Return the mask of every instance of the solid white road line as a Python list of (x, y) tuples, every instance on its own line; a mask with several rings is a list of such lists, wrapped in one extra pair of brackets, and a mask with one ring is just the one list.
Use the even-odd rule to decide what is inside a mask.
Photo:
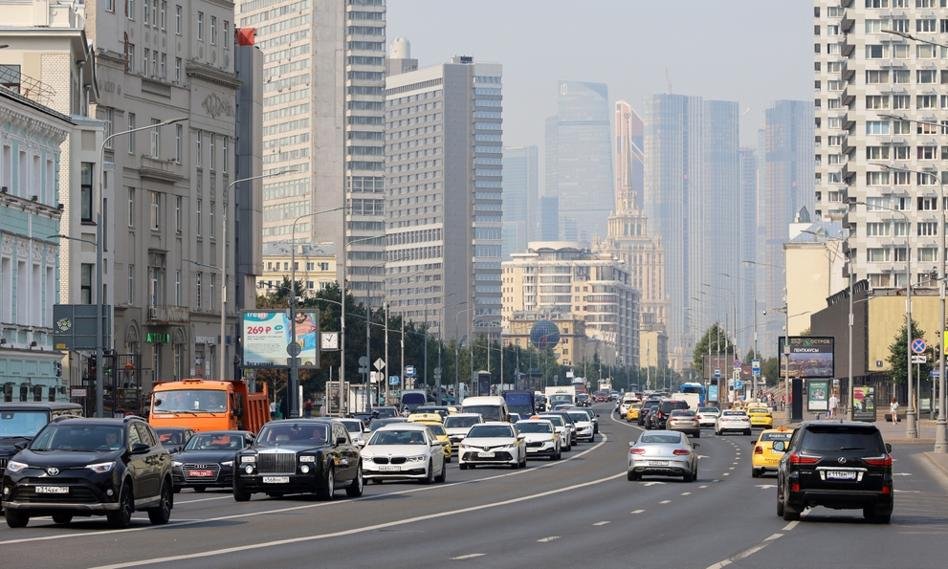
[(542, 498), (596, 485), (618, 479), (626, 475), (624, 471), (617, 474), (589, 481), (512, 499), (453, 510), (423, 515), (367, 526), (329, 533), (262, 542), (186, 554), (131, 561), (99, 566), (93, 569), (121, 569), (155, 564), (197, 559), (230, 554), (261, 548), (322, 541), (335, 538), (374, 532), (379, 530), (479, 511), (487, 510)]
[(591, 524), (594, 526), (603, 526), (607, 525), (611, 523), (611, 521), (601, 521)]
[(487, 554), (479, 553), (471, 553), (473, 554), (469, 554), (453, 557), (450, 559), (454, 560), (464, 560), (476, 558), (485, 556)]
[(785, 534), (777, 532), (767, 537), (764, 541), (767, 542), (775, 540), (780, 538), (784, 536)]
[(782, 531), (789, 531), (795, 528), (800, 522), (798, 521), (793, 521), (789, 523), (783, 528), (782, 527)]
[(550, 536), (538, 539), (537, 542), (540, 543), (549, 543), (557, 540), (560, 539), (560, 536), (557, 536), (553, 535), (555, 536)]
[(358, 498), (287, 507), (191, 520), (173, 520), (164, 526), (147, 526), (116, 530), (105, 530), (97, 532), (88, 532), (50, 535), (39, 537), (13, 539), (0, 541), (0, 545), (7, 545), (83, 537), (98, 537), (104, 535), (138, 532), (166, 528), (170, 526), (180, 526), (211, 522), (248, 518), (325, 507), (338, 506), (355, 502), (372, 500), (387, 496), (395, 496), (440, 490), (453, 487), (480, 483), (507, 477), (527, 474), (534, 471), (558, 466), (579, 458), (599, 448), (608, 441), (608, 437), (603, 434), (602, 441), (591, 447), (563, 460), (512, 472), (485, 477), (433, 486), (369, 495)]
[(175, 506), (186, 504), (229, 499), (229, 500), (233, 500), (233, 495), (223, 495), (225, 496), (220, 496), (189, 500), (179, 501), (181, 500), (175, 500), (174, 503)]

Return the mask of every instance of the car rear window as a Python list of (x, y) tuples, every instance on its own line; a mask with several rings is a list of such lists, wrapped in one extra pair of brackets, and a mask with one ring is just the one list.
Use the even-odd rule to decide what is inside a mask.
[(865, 427), (856, 426), (852, 427), (808, 427), (804, 433), (799, 447), (803, 452), (820, 453), (829, 453), (843, 451), (857, 451), (874, 454), (882, 454), (884, 450), (884, 443), (878, 430), (873, 427)]
[(788, 441), (789, 441), (793, 433), (789, 432), (774, 432), (770, 433), (763, 433), (760, 438), (761, 442)]
[(671, 416), (694, 416), (695, 414), (694, 412), (689, 410), (683, 409), (677, 409), (671, 412)]

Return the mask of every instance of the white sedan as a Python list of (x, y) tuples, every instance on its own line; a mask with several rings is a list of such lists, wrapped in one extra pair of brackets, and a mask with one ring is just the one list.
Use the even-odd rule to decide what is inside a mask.
[(559, 460), (561, 456), (561, 448), (560, 437), (551, 421), (538, 419), (518, 421), (515, 425), (518, 432), (525, 437), (527, 457), (548, 457), (552, 460)]
[(367, 481), (380, 481), (388, 479), (415, 479), (425, 483), (442, 482), (446, 480), (445, 454), (442, 445), (426, 426), (419, 424), (397, 423), (381, 427), (374, 432), (361, 451), (363, 476)]
[(577, 440), (585, 440), (590, 442), (594, 440), (595, 427), (591, 418), (584, 410), (575, 410), (571, 409), (567, 411), (570, 417), (574, 421), (576, 428), (576, 436)]
[(736, 410), (724, 410), (717, 419), (715, 426), (715, 435), (722, 435), (728, 432), (739, 432), (745, 435), (752, 435), (752, 428), (749, 416), (744, 411)]
[(461, 442), (467, 435), (471, 427), (475, 425), (483, 422), (481, 415), (474, 413), (468, 413), (464, 414), (460, 413), (458, 414), (450, 415), (444, 419), (443, 426), (451, 442), (454, 451), (456, 452)]
[(467, 437), (461, 442), (458, 455), (459, 466), (463, 471), (479, 464), (492, 465), (508, 465), (518, 469), (527, 467), (525, 436), (517, 433), (512, 424), (504, 422), (486, 422), (472, 426)]
[(700, 427), (715, 427), (717, 420), (721, 413), (719, 408), (715, 407), (699, 407), (697, 414)]

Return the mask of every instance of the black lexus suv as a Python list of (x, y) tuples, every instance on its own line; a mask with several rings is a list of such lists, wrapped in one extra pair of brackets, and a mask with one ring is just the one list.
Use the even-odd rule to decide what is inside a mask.
[(345, 489), (349, 497), (362, 496), (364, 485), (359, 447), (350, 440), (347, 430), (341, 421), (328, 419), (288, 419), (268, 422), (259, 433), (252, 446), (238, 453), (236, 457), (233, 490), (234, 499), (239, 502), (249, 501), (253, 493), (262, 492), (272, 497), (295, 493), (314, 493), (321, 500), (331, 500), (336, 490)]
[(12, 529), (26, 526), (32, 516), (51, 516), (56, 524), (67, 524), (76, 516), (106, 515), (110, 526), (117, 528), (127, 527), (135, 510), (146, 510), (152, 524), (166, 524), (169, 520), (173, 505), (172, 462), (170, 455), (158, 442), (158, 438), (150, 426), (137, 416), (120, 419), (68, 419), (50, 423), (39, 432), (29, 445), (8, 461), (2, 480), (6, 522)]
[(889, 523), (893, 508), (893, 488), (891, 446), (884, 442), (879, 430), (872, 424), (852, 422), (815, 421), (804, 423), (795, 430), (786, 448), (782, 441), (774, 442), (774, 451), (787, 450), (778, 467), (777, 500), (777, 515), (786, 520), (798, 520), (804, 508), (820, 506), (836, 509), (861, 509), (868, 522)]

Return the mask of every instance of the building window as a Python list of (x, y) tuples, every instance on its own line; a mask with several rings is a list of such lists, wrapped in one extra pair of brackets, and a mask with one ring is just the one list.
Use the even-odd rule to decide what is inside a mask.
[(135, 0), (126, 0), (125, 5), (125, 11), (126, 15), (129, 20), (134, 20), (135, 8)]
[(209, 306), (212, 311), (214, 307), (217, 304), (216, 299), (216, 274), (212, 272), (209, 276)]
[(161, 53), (160, 58), (160, 73), (159, 75), (161, 79), (167, 79), (167, 53)]
[(135, 71), (136, 56), (135, 45), (132, 43), (128, 43), (126, 49), (126, 71), (130, 73), (134, 73)]
[(197, 37), (200, 42), (204, 40), (204, 11), (197, 11)]
[(182, 231), (182, 221), (183, 200), (182, 196), (176, 196), (175, 203), (175, 227), (176, 233), (180, 235)]
[(175, 61), (175, 72), (174, 79), (177, 83), (181, 81), (182, 63), (182, 58), (176, 56)]
[(210, 154), (209, 161), (209, 165), (212, 172), (216, 169), (216, 137), (215, 133), (209, 133), (209, 150)]
[(149, 267), (149, 305), (156, 306), (161, 304), (161, 269), (158, 267)]
[(203, 163), (202, 159), (203, 151), (203, 131), (197, 130), (195, 134), (195, 164), (200, 167)]
[(156, 78), (158, 75), (158, 50), (152, 51), (151, 64), (152, 69), (151, 76)]
[(227, 136), (222, 136), (222, 149), (223, 153), (222, 162), (222, 171), (225, 175), (228, 173), (229, 161), (228, 153), (229, 145), (229, 141)]
[(93, 297), (93, 264), (88, 263), (84, 263), (81, 265), (80, 286), (80, 304), (92, 304), (94, 300)]
[(157, 119), (152, 119), (151, 122), (152, 126), (151, 133), (151, 156), (157, 160), (160, 156), (160, 126), (156, 126), (161, 122)]
[(161, 195), (159, 192), (150, 192), (150, 226), (152, 230), (159, 230), (160, 228)]
[[(127, 135), (128, 143), (128, 154), (134, 154), (135, 148), (136, 133), (131, 133)], [(136, 128), (136, 117), (135, 113), (128, 112), (128, 129), (132, 130)]]
[(133, 304), (135, 301), (135, 296), (134, 292), (135, 288), (134, 282), (135, 268), (135, 264), (128, 264), (128, 278), (127, 283), (128, 287), (127, 296), (128, 300), (128, 304)]
[(228, 51), (233, 40), (229, 33), (230, 28), (228, 20), (223, 20), (222, 31), (223, 50)]
[(136, 191), (134, 187), (129, 187), (128, 190), (127, 213), (128, 220), (127, 223), (129, 228), (135, 228), (135, 203)]
[(105, 4), (105, 8), (107, 12), (114, 13), (115, 9), (115, 7), (114, 0), (106, 0)]
[(143, 76), (148, 74), (150, 55), (151, 51), (147, 48), (143, 48), (142, 72), (141, 70)]
[(167, 24), (167, 0), (161, 0), (160, 9), (160, 28), (165, 31)]
[(175, 31), (177, 35), (182, 35), (183, 15), (183, 7), (180, 5), (175, 5)]
[(211, 45), (216, 45), (217, 39), (216, 41), (217, 29), (217, 17), (211, 14), (210, 19), (210, 27), (209, 32), (210, 36), (209, 41)]
[(175, 125), (175, 162), (180, 164), (182, 160), (183, 150), (183, 126), (179, 124), (180, 125)]
[(175, 274), (175, 306), (182, 306), (182, 290), (181, 271), (177, 270)]
[(153, 349), (153, 359), (152, 364), (153, 372), (155, 379), (159, 378), (161, 374), (160, 370), (161, 354), (161, 344), (156, 343), (152, 345)]
[(94, 163), (84, 162), (81, 165), (81, 222), (93, 222), (93, 172)]
[(149, 0), (142, 0), (143, 8), (143, 23), (147, 25), (149, 21), (151, 14)]
[(216, 234), (215, 225), (215, 218), (216, 202), (213, 200), (211, 200), (209, 206), (209, 233), (211, 238), (214, 238)]
[(202, 284), (202, 272), (198, 271), (196, 274), (196, 296), (195, 294), (196, 309), (200, 311), (203, 305)]
[(110, 138), (113, 133), (113, 122), (114, 112), (112, 108), (105, 108), (103, 113), (104, 127), (104, 132), (105, 148), (112, 149), (112, 141)]
[(195, 230), (197, 238), (202, 236), (202, 208), (203, 200), (199, 198), (196, 201), (196, 218), (197, 220)]

